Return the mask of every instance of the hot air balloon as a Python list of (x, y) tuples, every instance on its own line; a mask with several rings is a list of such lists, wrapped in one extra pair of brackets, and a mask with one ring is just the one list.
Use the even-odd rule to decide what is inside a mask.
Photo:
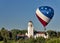
[(48, 6), (40, 6), (38, 9), (37, 7), (36, 14), (37, 17), (44, 27), (45, 29), (47, 28), (45, 28), (50, 21), (54, 15), (54, 11), (53, 8), (52, 8)]

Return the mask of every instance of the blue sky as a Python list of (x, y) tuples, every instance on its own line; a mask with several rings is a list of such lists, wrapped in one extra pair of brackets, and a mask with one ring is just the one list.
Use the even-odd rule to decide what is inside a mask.
[(54, 17), (53, 18), (47, 26), (47, 28), (46, 26), (47, 30), (53, 30), (60, 31), (60, 18), (59, 20), (60, 16), (60, 0), (0, 0), (0, 30), (3, 26), (4, 27), (9, 30), (16, 28), (17, 29), (27, 29), (28, 24), (27, 26), (28, 22), (28, 21), (32, 20), (33, 21), (35, 30), (43, 31), (44, 29), (42, 25), (38, 20), (35, 14), (36, 10), (39, 6), (49, 6), (53, 8), (54, 10)]

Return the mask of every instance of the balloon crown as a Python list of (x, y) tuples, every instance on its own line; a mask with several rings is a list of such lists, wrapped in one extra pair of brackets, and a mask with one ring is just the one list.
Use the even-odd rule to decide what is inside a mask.
[(40, 6), (39, 9), (41, 12), (51, 19), (52, 19), (53, 15), (54, 17), (54, 12), (53, 8), (52, 8), (48, 6)]

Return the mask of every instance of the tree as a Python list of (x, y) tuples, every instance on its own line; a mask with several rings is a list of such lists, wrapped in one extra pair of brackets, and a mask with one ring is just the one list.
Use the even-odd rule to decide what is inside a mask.
[(48, 30), (47, 32), (50, 38), (57, 37), (57, 32), (52, 30)]
[(57, 32), (57, 37), (60, 37), (60, 32)]
[(0, 34), (0, 41), (4, 40), (3, 39), (2, 34), (1, 36), (1, 31)]
[(21, 34), (21, 31), (17, 29), (12, 29), (14, 30), (11, 30), (12, 35), (12, 39), (16, 40), (16, 36), (17, 34)]
[(27, 30), (20, 30), (21, 32), (21, 34), (23, 34), (27, 33)]
[(1, 35), (3, 38), (4, 43), (7, 43), (7, 39), (8, 41), (10, 37), (9, 38), (9, 34), (8, 30), (7, 30), (4, 28), (2, 28), (1, 31)]

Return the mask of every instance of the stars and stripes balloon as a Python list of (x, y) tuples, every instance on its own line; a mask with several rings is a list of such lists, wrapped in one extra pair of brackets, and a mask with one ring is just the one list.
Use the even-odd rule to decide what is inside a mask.
[(44, 27), (48, 26), (47, 25), (50, 21), (54, 15), (54, 11), (51, 7), (47, 6), (42, 6), (38, 8), (37, 7), (36, 14), (37, 17)]

